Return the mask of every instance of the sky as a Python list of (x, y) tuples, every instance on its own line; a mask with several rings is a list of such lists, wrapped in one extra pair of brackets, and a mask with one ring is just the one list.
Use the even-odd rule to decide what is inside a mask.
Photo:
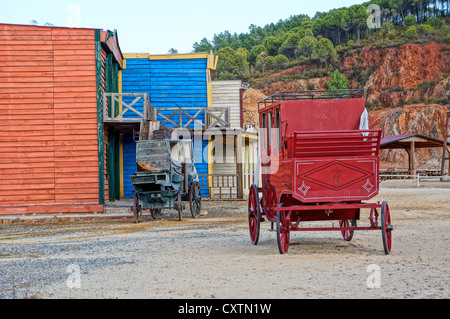
[(0, 23), (19, 24), (30, 24), (33, 19), (40, 25), (51, 22), (54, 26), (69, 27), (96, 28), (107, 30), (117, 30), (121, 49), (123, 53), (136, 53), (167, 54), (170, 49), (174, 47), (180, 53), (191, 53), (194, 42), (200, 42), (204, 37), (211, 41), (214, 35), (227, 30), (233, 33), (247, 33), (251, 24), (261, 26), (286, 19), (293, 15), (304, 14), (312, 17), (318, 12), (326, 12), (332, 9), (363, 3), (365, 1), (349, 0), (317, 0), (311, 1), (297, 0), (225, 0), (221, 1), (201, 0), (162, 0), (158, 1), (146, 0), (130, 0), (126, 1), (108, 0), (0, 0)]

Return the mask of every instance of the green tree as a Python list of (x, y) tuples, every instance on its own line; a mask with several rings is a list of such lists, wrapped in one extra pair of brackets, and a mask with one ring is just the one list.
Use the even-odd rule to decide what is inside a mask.
[(418, 33), (422, 34), (420, 35), (428, 36), (432, 35), (434, 32), (434, 28), (430, 25), (426, 24), (424, 25), (420, 25), (417, 27)]
[(221, 49), (217, 51), (217, 56), (219, 57), (219, 61), (218, 66), (216, 72), (216, 78), (223, 80), (236, 80), (234, 79), (246, 80), (249, 76), (249, 65), (246, 54), (246, 50), (242, 49), (239, 49), (236, 51), (229, 47)]
[(248, 57), (248, 61), (253, 65), (255, 64), (257, 56), (261, 54), (263, 52), (267, 52), (267, 50), (265, 46), (263, 45), (256, 45), (258, 46), (254, 46), (251, 50)]
[(305, 29), (305, 35), (303, 36), (307, 37), (305, 36), (309, 36), (313, 37), (314, 35), (311, 29), (310, 28), (306, 28), (308, 29)]
[(439, 18), (435, 17), (433, 18), (431, 18), (427, 19), (425, 24), (428, 25), (429, 25), (435, 28), (440, 28), (442, 26), (442, 22)]
[(357, 37), (357, 41), (360, 41), (361, 37), (361, 33), (364, 28), (367, 28), (367, 20), (370, 15), (370, 14), (367, 10), (363, 5), (355, 5), (350, 7), (348, 11), (349, 15), (350, 23), (351, 27), (356, 31)]
[(277, 54), (282, 43), (283, 43), (282, 38), (279, 38), (274, 36), (270, 36), (263, 41), (263, 45), (266, 49), (268, 54), (272, 56), (278, 55)]
[(408, 27), (411, 26), (412, 26), (416, 23), (416, 19), (414, 15), (410, 14), (406, 17), (405, 17), (404, 21), (404, 25)]
[(286, 68), (289, 62), (289, 59), (285, 56), (281, 54), (278, 55), (274, 57), (274, 62), (277, 68), (282, 69)]
[(411, 26), (405, 31), (405, 35), (408, 39), (413, 40), (418, 38), (418, 34), (417, 29), (415, 26)]
[(177, 50), (173, 48), (171, 48), (168, 52), (168, 54), (172, 55), (173, 54), (179, 54), (178, 50)]
[(335, 43), (340, 44), (341, 44), (341, 36), (342, 24), (344, 12), (347, 9), (337, 9), (339, 10), (335, 10), (331, 11), (329, 15), (327, 16), (328, 26), (331, 30), (333, 30), (335, 41)]
[(381, 33), (385, 36), (387, 36), (389, 33), (394, 31), (395, 29), (394, 25), (393, 24), (389, 22), (385, 22), (384, 24), (383, 22), (381, 29)]
[(194, 49), (193, 51), (194, 53), (207, 52), (211, 52), (209, 51), (213, 50), (213, 45), (205, 38), (204, 38), (199, 42), (201, 43), (196, 42), (194, 43), (193, 48)]
[(279, 54), (283, 54), (284, 55), (290, 59), (292, 59), (296, 58), (296, 51), (300, 41), (300, 38), (298, 34), (294, 33), (288, 36), (281, 46), (279, 50)]
[(313, 60), (317, 60), (321, 62), (326, 64), (337, 57), (337, 53), (334, 47), (332, 42), (328, 39), (326, 38), (322, 38), (314, 45), (312, 54), (312, 58)]
[(350, 89), (350, 86), (347, 80), (343, 74), (342, 74), (336, 69), (331, 75), (332, 78), (333, 79), (327, 82), (327, 86), (329, 90), (346, 90)]
[(265, 68), (268, 70), (271, 70), (275, 68), (276, 66), (276, 62), (275, 57), (271, 56), (269, 56), (264, 59)]
[(318, 41), (315, 37), (311, 36), (305, 36), (302, 40), (301, 38), (298, 48), (299, 53), (310, 58), (311, 61), (311, 56), (315, 45), (316, 45)]

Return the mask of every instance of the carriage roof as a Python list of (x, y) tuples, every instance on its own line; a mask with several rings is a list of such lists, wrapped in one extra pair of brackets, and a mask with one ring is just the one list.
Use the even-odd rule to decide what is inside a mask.
[[(366, 108), (365, 90), (361, 89), (353, 89), (351, 90), (315, 91), (297, 91), (279, 92), (259, 102), (259, 111), (262, 116), (266, 113), (279, 109), (279, 114), (277, 118), (280, 123), (275, 126), (283, 129), (283, 133), (289, 135), (299, 131), (322, 131), (345, 130), (360, 130), (362, 118), (365, 112)], [(263, 126), (268, 124), (261, 123)]]
[(279, 92), (265, 99), (258, 102), (258, 106), (259, 110), (260, 110), (266, 107), (282, 101), (288, 101), (311, 100), (336, 100), (340, 99), (365, 98), (365, 89), (350, 89), (348, 90), (326, 90), (304, 91), (285, 91)]

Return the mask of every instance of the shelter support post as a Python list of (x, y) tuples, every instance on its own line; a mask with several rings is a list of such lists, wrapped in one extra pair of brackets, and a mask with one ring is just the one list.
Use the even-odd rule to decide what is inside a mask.
[(450, 112), (447, 112), (445, 122), (443, 133), (444, 133), (443, 154), (442, 159), (441, 172), (441, 176), (445, 176), (445, 165), (448, 160), (448, 174), (450, 177), (450, 152), (449, 148), (450, 144), (449, 143), (450, 131), (449, 127), (450, 121)]
[(411, 175), (416, 176), (415, 158), (415, 143), (413, 140), (410, 145), (409, 154), (409, 170)]

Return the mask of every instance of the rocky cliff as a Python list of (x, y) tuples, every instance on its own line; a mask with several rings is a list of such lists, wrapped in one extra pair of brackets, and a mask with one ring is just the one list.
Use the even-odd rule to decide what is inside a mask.
[[(337, 62), (340, 72), (344, 74), (349, 81), (352, 88), (365, 88), (369, 108), (386, 107), (396, 107), (409, 104), (437, 103), (441, 104), (448, 99), (446, 95), (450, 93), (450, 44), (444, 44), (431, 42), (423, 44), (406, 44), (399, 47), (374, 49), (373, 45), (349, 50), (341, 54)], [(309, 78), (309, 75), (319, 73), (320, 65), (313, 63), (298, 66), (254, 80), (254, 87), (267, 97), (280, 91), (298, 90), (325, 89), (329, 76)]]
[[(382, 128), (385, 135), (420, 134), (443, 140), (444, 113), (449, 109), (447, 104), (450, 92), (450, 45), (431, 42), (424, 44), (407, 44), (400, 47), (375, 49), (371, 46), (350, 51), (340, 58), (341, 71), (350, 81), (352, 88), (364, 87), (366, 91), (367, 105), (370, 112), (371, 128)], [(245, 124), (258, 125), (257, 106), (259, 101), (279, 91), (314, 90), (326, 89), (326, 83), (330, 78), (326, 76), (317, 78), (303, 79), (295, 79), (295, 76), (308, 72), (315, 65), (303, 65), (268, 76), (267, 84), (250, 89), (244, 94)], [(433, 149), (417, 150), (416, 159), (418, 168), (439, 168), (443, 150)], [(382, 167), (407, 167), (408, 154), (404, 151), (382, 151)]]
[[(345, 58), (342, 65), (348, 77), (356, 69), (370, 74), (365, 86), (368, 101), (371, 106), (394, 107), (414, 102), (423, 102), (427, 101), (438, 102), (444, 100), (450, 89), (450, 81), (448, 77), (450, 73), (450, 45), (446, 44), (429, 43), (425, 44), (407, 44), (396, 48), (374, 49), (366, 47), (359, 52)], [(358, 85), (354, 81), (352, 85)]]

